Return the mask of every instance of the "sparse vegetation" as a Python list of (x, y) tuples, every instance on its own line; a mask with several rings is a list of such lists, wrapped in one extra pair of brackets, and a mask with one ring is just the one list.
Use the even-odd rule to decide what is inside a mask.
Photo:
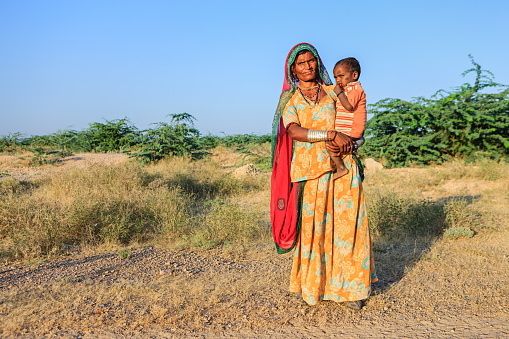
[[(170, 123), (160, 122), (152, 129), (139, 131), (127, 118), (90, 124), (86, 131), (63, 130), (48, 136), (23, 137), (20, 133), (0, 137), (0, 258), (6, 274), (14, 267), (26, 267), (35, 270), (57, 259), (73, 268), (88, 260), (106, 261), (103, 267), (87, 276), (66, 273), (47, 280), (37, 288), (22, 290), (0, 283), (0, 336), (51, 336), (61, 332), (80, 337), (92, 326), (102, 331), (121, 328), (125, 336), (157, 336), (162, 328), (176, 335), (196, 331), (216, 331), (259, 328), (270, 329), (293, 323), (308, 326), (407, 317), (433, 320), (460, 312), (507, 317), (509, 286), (507, 207), (509, 187), (508, 143), (508, 89), (493, 82), (492, 76), (472, 60), (476, 77), (475, 85), (466, 84), (448, 93), (440, 92), (430, 99), (419, 98), (409, 103), (394, 99), (383, 100), (373, 107), (375, 115), (368, 125), (371, 135), (361, 152), (382, 160), (387, 167), (436, 165), (423, 168), (392, 168), (366, 174), (364, 186), (373, 241), (375, 264), (379, 279), (365, 309), (358, 315), (337, 307), (336, 303), (323, 303), (309, 310), (291, 303), (286, 287), (291, 256), (276, 256), (271, 237), (269, 215), (270, 183), (270, 137), (249, 134), (226, 136), (201, 135), (193, 125), (194, 117), (186, 113), (169, 115)], [(74, 152), (126, 152), (121, 163), (89, 162), (84, 169), (61, 160)], [(140, 266), (146, 253), (165, 253), (164, 260)], [(40, 166), (40, 172), (21, 175), (13, 169), (26, 170), (27, 166)], [(484, 88), (505, 88), (496, 94), (480, 93)], [(124, 279), (98, 280), (116, 273)], [(32, 281), (19, 280), (20, 286), (34, 286)], [(196, 264), (194, 271), (186, 265)]]
[(246, 159), (260, 169), (268, 169), (270, 165), (268, 153), (262, 145), (270, 142), (270, 135), (241, 134), (218, 136), (210, 135), (202, 136), (194, 125), (195, 118), (190, 114), (186, 113), (168, 114), (170, 122), (159, 122), (152, 128), (141, 131), (126, 118), (107, 121), (90, 123), (88, 129), (83, 131), (68, 130), (58, 131), (50, 135), (25, 137), (20, 132), (0, 137), (0, 154), (18, 154), (31, 155), (30, 166), (49, 164), (54, 164), (61, 159), (74, 153), (87, 152), (103, 153), (116, 152), (124, 152), (137, 159), (142, 163), (149, 163), (172, 157), (186, 157), (194, 159), (200, 159), (209, 155), (212, 148), (222, 146), (235, 149), (239, 152), (244, 154)]
[[(324, 303), (314, 308), (303, 309), (291, 302), (287, 287), (291, 255), (277, 255), (273, 247), (268, 216), (270, 171), (239, 175), (235, 171), (248, 161), (239, 149), (222, 146), (214, 150), (209, 158), (194, 160), (188, 157), (176, 157), (145, 165), (131, 161), (112, 164), (91, 163), (85, 168), (68, 164), (57, 167), (44, 167), (49, 175), (21, 180), (11, 175), (0, 179), (0, 253), (2, 261), (8, 265), (30, 264), (34, 271), (44, 270), (56, 257), (72, 267), (86, 260), (105, 260), (104, 268), (87, 275), (62, 274), (36, 288), (11, 293), (12, 287), (5, 286), (0, 298), (1, 336), (12, 336), (28, 331), (44, 337), (58, 330), (67, 333), (84, 333), (92, 326), (97, 333), (113, 328), (121, 329), (125, 335), (145, 335), (147, 323), (154, 333), (170, 328), (174, 336), (194, 331), (215, 331), (281, 327), (291, 313), (293, 321), (306, 325), (357, 323), (361, 318), (379, 321), (404, 315), (431, 320), (447, 316), (452, 312), (479, 313), (496, 316), (509, 307), (507, 301), (509, 269), (505, 249), (509, 239), (506, 208), (509, 185), (509, 166), (495, 161), (483, 160), (474, 164), (458, 162), (427, 168), (390, 169), (366, 174), (364, 186), (372, 230), (375, 262), (379, 280), (364, 312), (356, 315), (332, 303)], [(451, 242), (446, 234), (459, 227), (467, 227), (477, 234), (472, 238), (460, 237)], [(166, 253), (163, 259), (142, 264), (141, 254), (149, 253)], [(260, 144), (260, 150), (268, 153), (269, 144)], [(189, 257), (199, 253), (196, 264)], [(117, 274), (106, 283), (100, 280)], [(40, 317), (25, 317), (36, 312)]]

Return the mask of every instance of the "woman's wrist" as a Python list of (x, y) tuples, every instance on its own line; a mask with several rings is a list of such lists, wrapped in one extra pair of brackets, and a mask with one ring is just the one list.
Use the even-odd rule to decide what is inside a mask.
[(328, 131), (318, 130), (308, 129), (307, 134), (307, 142), (308, 142), (331, 141), (335, 139), (337, 134), (337, 132), (333, 130), (332, 131)]
[(312, 142), (327, 141), (328, 139), (328, 131), (320, 130), (308, 129), (307, 134), (307, 140), (308, 142)]

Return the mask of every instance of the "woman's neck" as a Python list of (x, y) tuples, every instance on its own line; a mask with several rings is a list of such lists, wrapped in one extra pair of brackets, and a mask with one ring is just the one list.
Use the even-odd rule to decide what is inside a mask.
[(300, 81), (299, 86), (304, 89), (310, 87), (316, 87), (317, 83), (316, 79), (311, 81), (306, 81), (308, 82), (302, 81)]

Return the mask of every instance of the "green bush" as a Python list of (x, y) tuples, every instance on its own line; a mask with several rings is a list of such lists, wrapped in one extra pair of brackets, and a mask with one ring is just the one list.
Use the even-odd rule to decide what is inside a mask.
[(474, 231), (466, 227), (455, 227), (447, 229), (444, 233), (444, 238), (455, 239), (463, 237), (464, 238), (470, 238), (474, 236)]
[[(368, 122), (366, 128), (366, 143), (361, 150), (362, 154), (379, 159), (388, 167), (399, 167), (414, 164), (420, 165), (439, 164), (457, 157), (468, 159), (474, 159), (480, 156), (495, 159), (507, 158), (509, 154), (509, 87), (494, 82), (492, 73), (483, 69), (472, 59), (473, 68), (463, 72), (463, 76), (472, 72), (477, 75), (473, 85), (466, 83), (448, 92), (441, 90), (429, 99), (418, 97), (411, 101), (396, 99), (384, 99), (371, 106), (368, 112), (374, 115)], [(502, 89), (497, 93), (491, 93), (495, 89)]]
[(193, 116), (187, 113), (181, 113), (179, 114), (170, 114), (171, 119), (170, 123), (161, 122), (157, 124), (155, 128), (144, 131), (137, 151), (129, 153), (134, 157), (145, 163), (161, 160), (166, 157), (179, 156), (188, 156), (194, 158), (202, 158), (206, 153), (202, 145), (199, 141), (200, 132), (194, 126), (193, 120), (197, 120)]

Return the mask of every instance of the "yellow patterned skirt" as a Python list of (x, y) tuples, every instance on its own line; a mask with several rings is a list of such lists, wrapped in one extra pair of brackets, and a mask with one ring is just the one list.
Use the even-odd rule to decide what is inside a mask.
[(320, 300), (331, 300), (339, 302), (361, 300), (366, 299), (371, 293), (371, 283), (377, 281), (374, 266), (373, 257), (366, 206), (362, 189), (362, 184), (357, 166), (351, 155), (343, 157), (345, 165), (349, 170), (349, 174), (332, 181), (332, 172), (328, 172), (316, 179), (306, 181), (303, 192), (301, 230), (296, 245), (291, 275), (290, 292), (302, 292), (303, 299), (310, 305), (314, 305)]

